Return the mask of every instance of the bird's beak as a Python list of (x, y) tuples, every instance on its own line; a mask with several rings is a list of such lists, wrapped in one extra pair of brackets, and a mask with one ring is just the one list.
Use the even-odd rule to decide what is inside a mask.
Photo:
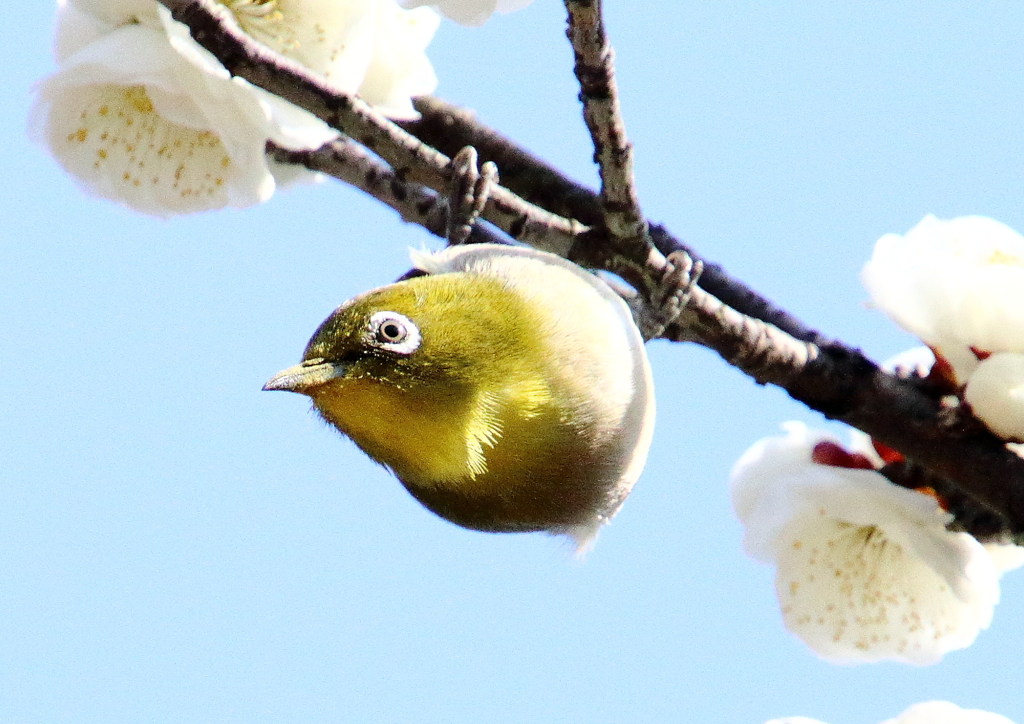
[(305, 394), (314, 388), (344, 375), (346, 370), (343, 365), (317, 360), (308, 360), (279, 372), (266, 382), (262, 389), (266, 391), (282, 390)]

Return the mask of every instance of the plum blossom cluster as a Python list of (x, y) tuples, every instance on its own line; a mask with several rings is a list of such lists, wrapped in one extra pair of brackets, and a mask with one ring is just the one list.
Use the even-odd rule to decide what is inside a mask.
[[(933, 490), (899, 488), (879, 472), (886, 464), (900, 461), (902, 456), (858, 434), (847, 449), (824, 433), (810, 431), (801, 423), (787, 423), (785, 436), (763, 439), (748, 450), (733, 468), (731, 484), (735, 512), (744, 526), (744, 547), (753, 558), (776, 566), (776, 590), (785, 626), (822, 657), (845, 662), (893, 660), (922, 665), (939, 661), (947, 652), (967, 647), (991, 621), (1002, 573), (1024, 563), (1024, 549), (1013, 545), (983, 544), (968, 534), (947, 530), (953, 519)], [(896, 357), (887, 366), (903, 376), (929, 377), (948, 392), (948, 404), (965, 404), (989, 429), (1016, 450), (1024, 439), (1024, 237), (997, 221), (977, 216), (941, 221), (929, 215), (904, 236), (886, 234), (879, 241), (861, 276), (876, 306), (928, 346)]]
[(899, 488), (878, 472), (892, 452), (872, 445), (866, 437), (856, 437), (849, 450), (825, 433), (812, 431), (800, 422), (785, 423), (786, 435), (760, 440), (741, 457), (731, 473), (733, 507), (744, 528), (744, 548), (755, 560), (776, 566), (775, 587), (785, 626), (822, 658), (849, 663), (890, 660), (922, 665), (938, 662), (946, 652), (970, 646), (980, 631), (988, 627), (999, 596), (999, 578), (1004, 571), (1024, 563), (1023, 550), (1014, 546), (984, 546), (967, 533), (950, 532), (946, 527), (951, 518), (931, 492)]
[[(243, 207), (268, 200), (279, 183), (313, 176), (307, 172), (273, 163), (264, 152), (268, 140), (288, 149), (315, 149), (338, 134), (310, 114), (229, 74), (216, 59), (192, 40), (187, 27), (173, 20), (168, 10), (154, 0), (59, 0), (54, 51), (59, 69), (40, 83), (29, 123), (30, 132), (87, 191), (145, 213), (166, 216), (230, 206)], [(437, 80), (424, 51), (440, 21), (431, 9), (402, 10), (393, 0), (220, 0), (244, 31), (269, 47), (319, 73), (343, 91), (357, 94), (386, 114), (396, 118), (415, 117), (410, 98), (432, 92)]]
[[(1003, 716), (982, 710), (968, 710), (946, 701), (929, 701), (913, 705), (896, 717), (885, 721), (880, 724), (1014, 724), (1011, 720)], [(770, 721), (765, 724), (825, 724), (818, 720), (805, 717), (787, 717)]]
[(944, 221), (928, 215), (904, 236), (889, 233), (877, 241), (872, 258), (863, 269), (862, 280), (874, 304), (901, 326), (920, 338), (936, 354), (936, 369), (947, 379), (950, 389), (969, 404), (973, 413), (996, 435), (1007, 441), (1024, 442), (1024, 237), (1000, 222), (975, 215)]

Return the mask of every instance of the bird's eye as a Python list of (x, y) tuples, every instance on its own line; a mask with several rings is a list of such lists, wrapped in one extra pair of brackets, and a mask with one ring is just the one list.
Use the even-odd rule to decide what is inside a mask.
[(420, 343), (420, 337), (419, 332), (415, 324), (405, 316), (395, 312), (384, 311), (373, 314), (370, 318), (366, 337), (366, 341), (372, 346), (401, 355), (408, 355), (417, 349)]
[(395, 320), (388, 320), (379, 326), (376, 334), (378, 341), (385, 343), (398, 343), (404, 340), (407, 336), (407, 332), (404, 325)]

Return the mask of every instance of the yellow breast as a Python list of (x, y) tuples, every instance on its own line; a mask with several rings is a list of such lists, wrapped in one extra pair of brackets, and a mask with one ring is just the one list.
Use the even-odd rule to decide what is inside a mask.
[(365, 378), (339, 380), (316, 392), (314, 402), (321, 415), (355, 441), (368, 454), (392, 469), (404, 483), (424, 487), (456, 487), (465, 492), (494, 485), (517, 485), (528, 472), (531, 457), (547, 458), (546, 449), (564, 438), (549, 388), (539, 379), (510, 381), (499, 390), (471, 389), (466, 385), (437, 383), (405, 389), (386, 382)]

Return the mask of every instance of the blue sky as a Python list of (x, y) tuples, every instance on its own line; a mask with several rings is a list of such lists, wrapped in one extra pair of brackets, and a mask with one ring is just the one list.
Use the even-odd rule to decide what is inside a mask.
[[(973, 646), (925, 669), (892, 664), (840, 667), (820, 661), (781, 627), (769, 570), (744, 557), (726, 489), (728, 470), (742, 451), (789, 419), (821, 422), (776, 390), (760, 388), (703, 349), (660, 342), (649, 345), (658, 393), (658, 423), (649, 463), (633, 495), (583, 563), (572, 559), (568, 545), (543, 535), (498, 536), (460, 530), (421, 509), (394, 479), (310, 415), (304, 398), (259, 392), (269, 375), (296, 362), (316, 325), (346, 297), (393, 279), (408, 268), (406, 249), (436, 242), (352, 190), (333, 183), (285, 191), (259, 208), (160, 221), (85, 196), (24, 133), (31, 85), (50, 71), (51, 6), (19, 3), (1, 51), (7, 187), (0, 211), (0, 722), (418, 722), (760, 722), (798, 713), (834, 724), (875, 724), (919, 701), (938, 697), (1024, 721), (1024, 572), (1008, 574), (992, 626)], [(998, 2), (610, 2), (607, 15), (646, 214), (809, 323), (881, 359), (914, 343), (865, 304), (857, 274), (880, 234), (906, 231), (924, 215), (986, 214), (1024, 231), (1023, 6)], [(477, 31), (444, 24), (431, 47), (443, 98), (478, 109), (481, 118), (580, 180), (595, 181), (558, 2), (540, 0)]]

